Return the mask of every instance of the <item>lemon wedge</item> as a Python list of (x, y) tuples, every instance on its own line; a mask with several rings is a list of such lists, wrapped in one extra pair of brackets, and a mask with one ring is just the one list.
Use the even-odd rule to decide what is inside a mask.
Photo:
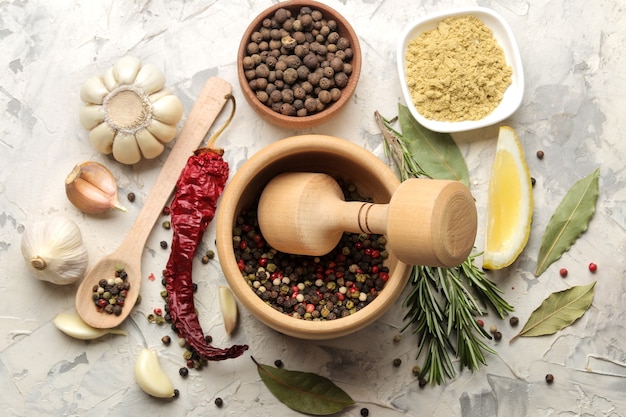
[(499, 130), (495, 159), (491, 174), (488, 192), (487, 221), (485, 249), (483, 255), (483, 267), (492, 270), (501, 269), (510, 265), (515, 261), (526, 245), (528, 241), (533, 212), (533, 201), (531, 177), (518, 136), (512, 128), (507, 126), (501, 126)]

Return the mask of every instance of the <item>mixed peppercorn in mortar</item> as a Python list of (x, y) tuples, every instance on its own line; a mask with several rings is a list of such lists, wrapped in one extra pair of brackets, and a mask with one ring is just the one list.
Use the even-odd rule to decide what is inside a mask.
[[(383, 235), (372, 234), (344, 233), (338, 245), (328, 254), (320, 257), (288, 254), (272, 248), (264, 239), (258, 225), (256, 210), (256, 204), (239, 213), (233, 232), (233, 245), (235, 257), (243, 277), (254, 292), (269, 305), (278, 311), (295, 318), (307, 320), (331, 320), (341, 318), (355, 313), (373, 301), (384, 287), (389, 278), (389, 268), (383, 264), (388, 255), (385, 247), (386, 239)], [(355, 187), (350, 185), (343, 188), (346, 200), (365, 201), (358, 194)]]
[(307, 7), (302, 7), (297, 15), (285, 8), (280, 8), (270, 17), (263, 20), (260, 28), (251, 34), (242, 63), (249, 86), (255, 93), (257, 99), (275, 112), (288, 116), (306, 116), (318, 113), (341, 98), (343, 88), (347, 86), (352, 70), (353, 51), (349, 39), (340, 35), (337, 22), (332, 19), (326, 19), (321, 11)]

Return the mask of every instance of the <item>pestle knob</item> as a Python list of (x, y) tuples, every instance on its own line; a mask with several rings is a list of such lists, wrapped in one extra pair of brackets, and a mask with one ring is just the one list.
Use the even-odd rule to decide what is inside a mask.
[(263, 190), (258, 205), (259, 226), (266, 241), (274, 248), (283, 252), (302, 255), (319, 256), (329, 253), (339, 242), (344, 232), (375, 234), (384, 234), (387, 238), (387, 248), (402, 262), (413, 265), (452, 267), (461, 264), (471, 252), (475, 241), (477, 226), (477, 215), (474, 201), (467, 187), (457, 181), (425, 179), (409, 179), (401, 183), (392, 196), (388, 204), (378, 204), (344, 200), (343, 192), (335, 180), (327, 174), (302, 172), (288, 172), (274, 177)]

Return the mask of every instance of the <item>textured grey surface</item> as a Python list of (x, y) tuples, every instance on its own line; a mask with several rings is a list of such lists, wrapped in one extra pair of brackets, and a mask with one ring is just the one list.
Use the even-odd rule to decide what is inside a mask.
[[(3, 416), (200, 415), (251, 416), (296, 415), (276, 400), (261, 383), (249, 355), (267, 364), (281, 358), (287, 368), (316, 372), (331, 378), (358, 402), (341, 415), (358, 416), (360, 407), (369, 407), (371, 416), (511, 417), (524, 416), (626, 416), (626, 333), (624, 328), (626, 288), (624, 185), (626, 82), (625, 69), (626, 12), (622, 1), (441, 1), (359, 0), (326, 2), (349, 18), (360, 38), (365, 66), (355, 96), (339, 118), (307, 132), (293, 132), (260, 122), (241, 96), (236, 77), (236, 50), (245, 25), (272, 1), (69, 1), (1, 1), (0, 8), (0, 237), (0, 412)], [(217, 299), (217, 286), (225, 283), (218, 264), (196, 265), (194, 279), (198, 282), (197, 305), (204, 330), (212, 335), (217, 346), (248, 342), (251, 350), (239, 359), (213, 364), (183, 380), (177, 376), (182, 360), (178, 346), (164, 347), (159, 340), (169, 329), (149, 324), (144, 316), (160, 303), (161, 283), (147, 279), (150, 272), (159, 277), (168, 256), (158, 243), (170, 237), (168, 231), (156, 226), (148, 241), (143, 260), (142, 300), (123, 327), (129, 334), (87, 342), (70, 339), (58, 331), (51, 321), (57, 313), (73, 308), (75, 287), (57, 287), (36, 281), (29, 275), (18, 248), (25, 225), (52, 214), (64, 214), (78, 222), (89, 250), (90, 263), (114, 249), (135, 218), (166, 156), (125, 168), (92, 149), (78, 120), (80, 86), (86, 78), (102, 72), (127, 53), (162, 68), (168, 84), (184, 102), (186, 115), (206, 78), (216, 74), (232, 83), (239, 106), (235, 121), (220, 140), (233, 173), (247, 158), (265, 146), (292, 134), (312, 132), (339, 136), (384, 157), (373, 111), (392, 118), (401, 99), (395, 59), (396, 44), (401, 30), (411, 20), (431, 12), (467, 5), (489, 6), (504, 17), (514, 31), (525, 67), (526, 93), (521, 108), (505, 123), (517, 129), (534, 178), (535, 213), (529, 244), (515, 265), (489, 276), (500, 284), (522, 323), (549, 293), (598, 280), (594, 303), (581, 320), (555, 335), (507, 343), (516, 331), (492, 314), (485, 318), (486, 326), (496, 324), (505, 336), (479, 373), (464, 371), (444, 385), (420, 389), (411, 373), (418, 347), (415, 338), (407, 332), (398, 344), (391, 340), (403, 325), (400, 301), (375, 324), (351, 336), (324, 342), (303, 341), (276, 334), (243, 311), (240, 329), (232, 338), (224, 335)], [(538, 279), (533, 276), (541, 236), (550, 216), (569, 187), (597, 167), (601, 167), (599, 206), (586, 234)], [(67, 202), (62, 186), (65, 177), (76, 163), (92, 159), (106, 163), (117, 177), (122, 197), (132, 190), (137, 196), (128, 214), (82, 215)], [(485, 204), (498, 127), (454, 135), (466, 158), (479, 211), (478, 251), (484, 243)], [(162, 364), (182, 394), (175, 402), (150, 399), (135, 383), (132, 372), (134, 360), (144, 344), (158, 350)], [(214, 225), (204, 239), (204, 248), (214, 248)], [(226, 405), (218, 411), (212, 401), (219, 395)], [(595, 275), (587, 271), (589, 261), (600, 265)], [(557, 275), (560, 266), (570, 269), (566, 280)], [(556, 377), (549, 387), (543, 379), (548, 372)], [(400, 369), (390, 365), (395, 357), (404, 360)], [(542, 161), (534, 156), (539, 148), (546, 153)]]

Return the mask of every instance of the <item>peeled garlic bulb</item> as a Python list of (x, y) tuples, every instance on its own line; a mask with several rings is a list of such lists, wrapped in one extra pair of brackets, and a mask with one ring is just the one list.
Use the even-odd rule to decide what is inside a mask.
[(152, 64), (143, 64), (138, 58), (127, 56), (120, 59), (102, 75), (89, 78), (84, 83), (80, 92), (80, 97), (86, 105), (80, 110), (80, 121), (83, 127), (89, 131), (89, 140), (98, 151), (107, 154), (112, 154), (117, 161), (126, 164), (135, 164), (143, 158), (148, 159), (155, 158), (163, 152), (165, 144), (173, 140), (176, 133), (176, 125), (182, 119), (183, 109), (181, 101), (168, 90), (164, 88), (165, 78), (162, 72)]
[(26, 228), (21, 240), (21, 252), (34, 276), (40, 280), (62, 285), (72, 284), (84, 276), (88, 265), (88, 252), (83, 242), (80, 230), (74, 222), (64, 217), (57, 217), (37, 222)]
[(100, 329), (94, 328), (85, 323), (77, 314), (69, 313), (59, 313), (54, 319), (54, 323), (57, 328), (66, 334), (74, 338), (84, 340), (89, 340), (98, 338), (108, 334), (126, 335), (125, 331), (113, 329)]
[(236, 301), (232, 293), (228, 287), (224, 286), (221, 286), (218, 288), (219, 292), (219, 297), (222, 315), (223, 317), (225, 329), (227, 334), (230, 334), (235, 328), (237, 324), (238, 316), (238, 311)]
[(171, 381), (162, 368), (156, 351), (150, 349), (144, 348), (140, 353), (134, 365), (134, 372), (135, 378), (138, 384), (143, 391), (152, 396), (162, 398), (170, 398), (174, 396), (174, 388)]
[(66, 194), (72, 204), (85, 213), (101, 213), (113, 208), (126, 212), (128, 210), (118, 203), (118, 193), (117, 184), (113, 175), (105, 166), (97, 162), (89, 161), (76, 165), (66, 178), (65, 182)]

